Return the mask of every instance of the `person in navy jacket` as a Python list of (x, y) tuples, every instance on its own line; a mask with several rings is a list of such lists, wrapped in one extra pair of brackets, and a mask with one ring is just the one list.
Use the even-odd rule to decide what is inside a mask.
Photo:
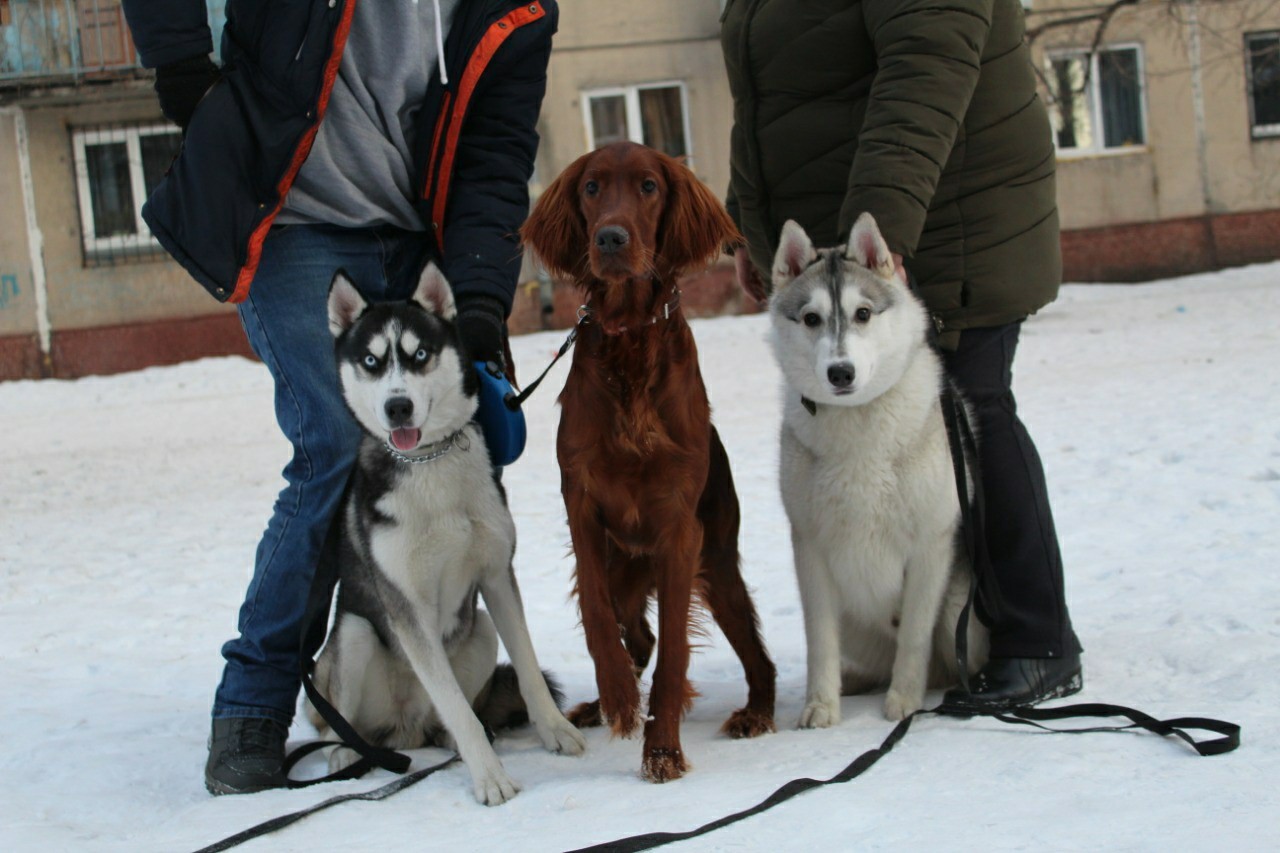
[(516, 233), (528, 212), (528, 185), (538, 144), (537, 124), (558, 12), (555, 0), (227, 0), (220, 66), (214, 63), (206, 5), (200, 0), (124, 0), (126, 16), (143, 65), (156, 71), (155, 87), (163, 113), (184, 130), (180, 153), (143, 208), (143, 217), (162, 246), (217, 300), (236, 304), (249, 341), (274, 378), (277, 421), (294, 448), (281, 492), (258, 548), (252, 577), (239, 617), (239, 636), (224, 645), (225, 669), (215, 696), (206, 785), (212, 793), (240, 793), (284, 786), (284, 745), (296, 706), (307, 601), (321, 550), (354, 460), (359, 431), (340, 398), (325, 307), (329, 282), (343, 267), (371, 301), (408, 298), (425, 263), (436, 261), (454, 288), (462, 337), (474, 360), (504, 363), (506, 327), (522, 258)]

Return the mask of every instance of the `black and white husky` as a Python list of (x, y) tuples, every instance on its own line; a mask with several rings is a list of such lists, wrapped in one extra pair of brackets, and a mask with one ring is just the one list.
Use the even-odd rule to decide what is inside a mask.
[[(488, 805), (503, 803), (517, 792), (486, 736), (485, 725), (501, 726), (506, 709), (523, 704), (545, 748), (574, 755), (584, 750), (585, 738), (563, 717), (537, 663), (512, 569), (516, 530), (501, 486), (495, 478), (480, 429), (471, 419), (477, 408), (477, 380), (460, 347), (451, 288), (437, 267), (427, 266), (410, 301), (369, 305), (341, 270), (330, 285), (328, 312), (344, 399), (365, 433), (343, 513), (339, 588), (335, 622), (314, 670), (316, 687), (367, 741), (394, 749), (452, 742), (471, 773), (476, 799)], [(496, 662), (499, 635), (512, 660), (519, 694)], [(341, 747), (330, 754), (330, 770), (342, 769), (359, 756)], [(323, 730), (323, 720), (309, 707), (310, 718)], [(476, 605), (482, 595), (492, 617)]]
[[(800, 727), (825, 727), (840, 722), (840, 696), (887, 686), (884, 715), (896, 721), (921, 708), (927, 687), (941, 687), (958, 680), (954, 631), (968, 590), (968, 563), (959, 540), (960, 506), (939, 397), (944, 377), (940, 359), (927, 342), (928, 312), (895, 273), (892, 257), (871, 214), (860, 216), (846, 245), (817, 251), (799, 224), (785, 224), (772, 270), (771, 323), (773, 348), (786, 382), (781, 447), (781, 492), (789, 520), (807, 638), (807, 694)], [(970, 620), (971, 669), (986, 661), (986, 633)]]

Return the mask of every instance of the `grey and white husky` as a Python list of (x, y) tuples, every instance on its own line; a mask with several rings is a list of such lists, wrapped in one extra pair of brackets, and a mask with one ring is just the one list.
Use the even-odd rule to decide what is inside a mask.
[[(796, 222), (785, 223), (773, 267), (770, 309), (773, 348), (785, 380), (781, 451), (781, 492), (789, 520), (807, 640), (807, 692), (800, 727), (827, 727), (840, 722), (840, 696), (888, 686), (883, 710), (887, 719), (900, 720), (921, 707), (927, 687), (941, 687), (958, 679), (953, 633), (968, 590), (968, 563), (959, 540), (960, 506), (939, 397), (944, 377), (940, 359), (927, 342), (927, 310), (896, 275), (892, 257), (871, 214), (860, 216), (845, 246), (818, 250)], [(986, 661), (986, 632), (970, 620), (971, 669)]]
[[(343, 394), (364, 434), (342, 518), (338, 599), (334, 624), (314, 670), (316, 687), (367, 741), (391, 748), (414, 748), (434, 743), (453, 744), (471, 773), (476, 800), (489, 805), (503, 803), (518, 792), (486, 737), (485, 725), (503, 725), (512, 705), (524, 707), (544, 747), (556, 753), (581, 754), (586, 740), (563, 716), (537, 663), (512, 566), (516, 531), (502, 489), (493, 472), (480, 428), (471, 420), (478, 406), (478, 382), (460, 346), (450, 285), (435, 266), (427, 266), (410, 301), (369, 305), (341, 270), (331, 284), (327, 307)], [(352, 750), (340, 747), (330, 754), (330, 770), (342, 769), (358, 757)], [(507, 668), (495, 667), (499, 635), (513, 663), (519, 695)], [(310, 718), (323, 731), (325, 722), (308, 706)], [(481, 595), (493, 618), (477, 605)]]

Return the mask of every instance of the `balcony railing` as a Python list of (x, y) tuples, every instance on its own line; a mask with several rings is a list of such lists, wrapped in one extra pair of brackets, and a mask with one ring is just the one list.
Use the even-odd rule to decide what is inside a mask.
[[(119, 0), (0, 0), (0, 84), (18, 81), (58, 81), (110, 76), (140, 68), (140, 63)], [(216, 37), (220, 33), (225, 0), (206, 0)]]

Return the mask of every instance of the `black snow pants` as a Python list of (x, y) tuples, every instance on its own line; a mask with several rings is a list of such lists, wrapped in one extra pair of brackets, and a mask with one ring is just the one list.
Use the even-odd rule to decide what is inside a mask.
[(990, 630), (991, 656), (1041, 658), (1070, 655), (1081, 650), (1070, 620), (1065, 599), (1061, 556), (1049, 503), (1042, 463), (1031, 438), (1017, 414), (1012, 387), (1012, 366), (1021, 326), (1020, 322), (998, 327), (963, 330), (956, 352), (943, 352), (945, 366), (972, 406), (976, 416), (985, 504), (985, 535), (1002, 606), (994, 619), (979, 606), (978, 614)]

